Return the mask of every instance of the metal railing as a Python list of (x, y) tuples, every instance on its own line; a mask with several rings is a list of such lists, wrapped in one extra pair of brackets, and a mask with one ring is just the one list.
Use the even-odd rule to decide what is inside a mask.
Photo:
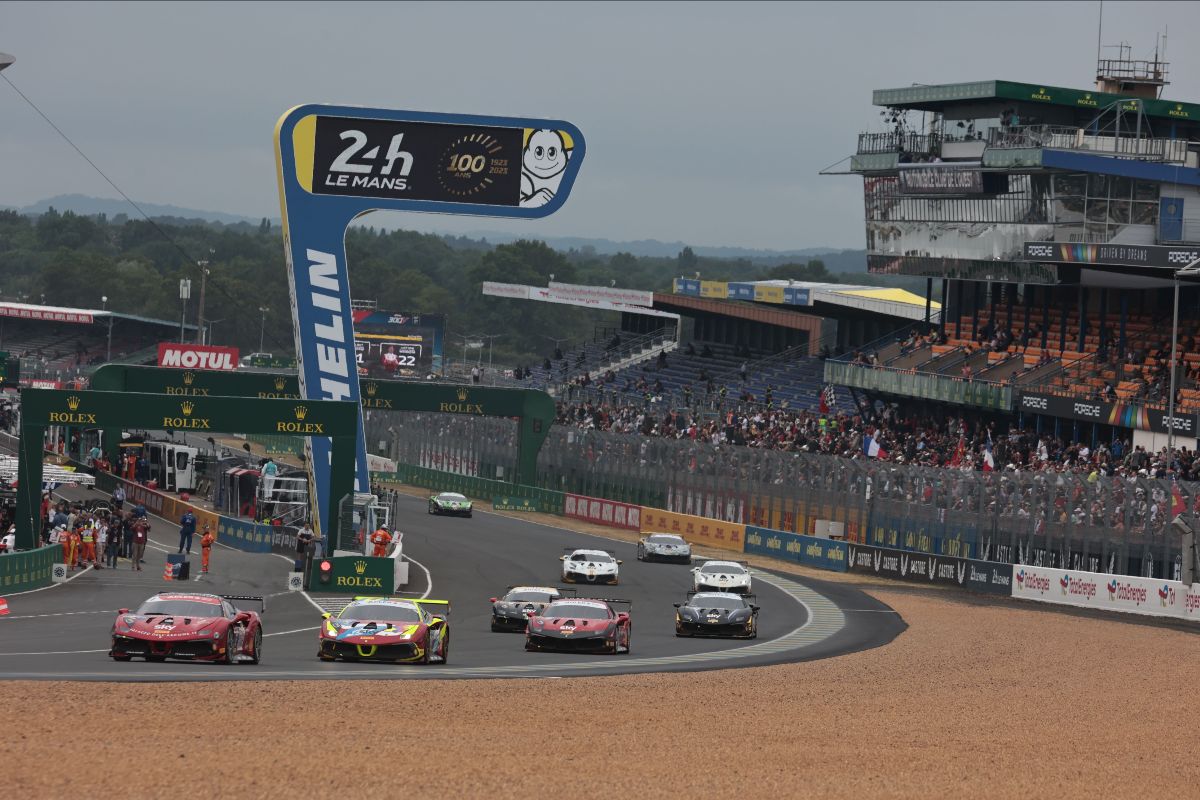
[(937, 135), (923, 134), (908, 132), (895, 132), (891, 133), (859, 133), (857, 155), (892, 153), (906, 153), (926, 155), (936, 153), (940, 139)]
[(991, 127), (987, 133), (987, 147), (997, 149), (1017, 149), (1038, 148), (1095, 152), (1100, 154), (1184, 164), (1187, 158), (1188, 140), (1141, 137), (1134, 135), (1119, 136), (1109, 135), (1090, 135), (1085, 128), (1048, 125), (1017, 126)]
[[(917, 551), (1061, 568), (1178, 579), (1180, 539), (1170, 524), (1174, 504), (1183, 502), (1195, 528), (1195, 504), (1200, 485), (1134, 476), (1089, 478), (1072, 472), (1015, 472), (1003, 469), (1010, 444), (998, 439), (995, 450), (998, 472), (981, 472), (917, 466), (829, 455), (581, 430), (555, 426), (539, 456), (536, 483), (542, 489), (574, 493), (812, 534), (816, 519), (844, 522), (847, 539)], [(397, 414), (396, 448), (399, 462), (414, 464), (449, 459), (453, 453), (473, 452), (479, 460), (479, 474), (488, 474), (514, 462), (516, 427), (504, 419), (464, 418), (435, 419), (433, 415)], [(845, 433), (847, 450), (861, 452), (861, 444)]]

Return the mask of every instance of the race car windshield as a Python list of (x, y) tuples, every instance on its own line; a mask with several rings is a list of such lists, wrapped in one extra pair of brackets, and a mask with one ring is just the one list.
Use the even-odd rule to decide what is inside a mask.
[(557, 618), (562, 617), (589, 619), (609, 619), (609, 613), (606, 608), (599, 606), (571, 604), (553, 605), (546, 609), (544, 616)]
[(375, 621), (416, 623), (422, 621), (420, 613), (417, 609), (405, 606), (385, 604), (367, 604), (348, 607), (339, 614), (339, 618), (366, 622)]
[(466, 498), (464, 496), (457, 494), (443, 494), (439, 496), (439, 500), (446, 501), (465, 501)]
[(550, 602), (552, 596), (549, 592), (527, 591), (514, 591), (506, 595), (504, 600), (511, 602), (532, 602), (545, 603)]
[(735, 575), (745, 574), (745, 569), (738, 565), (715, 565), (709, 564), (702, 567), (701, 572), (707, 574), (737, 574)]
[(207, 617), (222, 617), (222, 609), (220, 604), (183, 600), (162, 600), (152, 599), (143, 603), (136, 614), (147, 616), (174, 616), (200, 618)]
[(652, 535), (648, 538), (648, 542), (655, 544), (678, 545), (684, 544), (684, 541), (678, 537), (666, 535)]
[(698, 596), (693, 598), (688, 605), (694, 607), (704, 609), (714, 609), (736, 610), (744, 607), (744, 603), (739, 598), (711, 596)]
[(606, 563), (610, 563), (614, 561), (614, 559), (606, 554), (576, 554), (572, 556), (572, 561), (585, 562)]

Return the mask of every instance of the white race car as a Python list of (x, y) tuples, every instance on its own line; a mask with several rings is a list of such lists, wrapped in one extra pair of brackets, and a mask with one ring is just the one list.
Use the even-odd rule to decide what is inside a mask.
[(561, 556), (562, 566), (562, 581), (568, 583), (604, 583), (614, 585), (618, 584), (618, 568), (622, 561), (615, 559), (613, 554), (605, 551), (588, 549), (568, 549), (568, 554)]
[(707, 561), (702, 565), (692, 569), (694, 580), (694, 592), (708, 591), (733, 592), (748, 594), (752, 592), (752, 582), (750, 574), (742, 563), (731, 561)]
[(640, 539), (638, 543), (637, 556), (639, 561), (679, 561), (683, 563), (691, 563), (691, 551), (690, 544), (678, 534), (658, 533), (652, 533)]

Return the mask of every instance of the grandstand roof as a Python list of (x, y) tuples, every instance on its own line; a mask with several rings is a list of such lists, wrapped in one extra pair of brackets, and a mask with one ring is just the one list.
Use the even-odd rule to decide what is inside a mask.
[[(790, 287), (794, 290), (807, 290), (812, 304), (825, 303), (914, 320), (924, 320), (926, 302), (925, 298), (903, 289), (861, 285), (853, 285), (777, 280), (751, 282), (757, 286), (771, 286)], [(937, 301), (931, 301), (931, 310), (935, 319), (942, 306)]]
[[(933, 85), (917, 85), (893, 89), (882, 89), (873, 91), (873, 105), (922, 110), (941, 110), (949, 106), (982, 101), (1011, 101), (1076, 108), (1091, 112), (1097, 112), (1118, 101), (1139, 99), (1127, 94), (1113, 94), (1090, 90), (1080, 90), (1044, 85), (995, 80)], [(1143, 114), (1172, 121), (1200, 121), (1200, 105), (1160, 99), (1141, 99)]]
[[(59, 322), (78, 324), (92, 324), (102, 319), (122, 319), (174, 328), (178, 326), (177, 322), (106, 310), (86, 309), (0, 301), (0, 317), (6, 317), (38, 321)], [(191, 323), (184, 325), (185, 329), (195, 330), (197, 325)]]

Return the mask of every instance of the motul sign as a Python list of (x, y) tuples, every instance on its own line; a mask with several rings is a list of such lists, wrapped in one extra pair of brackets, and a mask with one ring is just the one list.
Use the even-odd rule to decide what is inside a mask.
[(197, 345), (176, 343), (160, 343), (158, 347), (158, 366), (163, 367), (190, 369), (225, 370), (236, 370), (238, 366), (239, 352), (237, 348), (231, 347)]

